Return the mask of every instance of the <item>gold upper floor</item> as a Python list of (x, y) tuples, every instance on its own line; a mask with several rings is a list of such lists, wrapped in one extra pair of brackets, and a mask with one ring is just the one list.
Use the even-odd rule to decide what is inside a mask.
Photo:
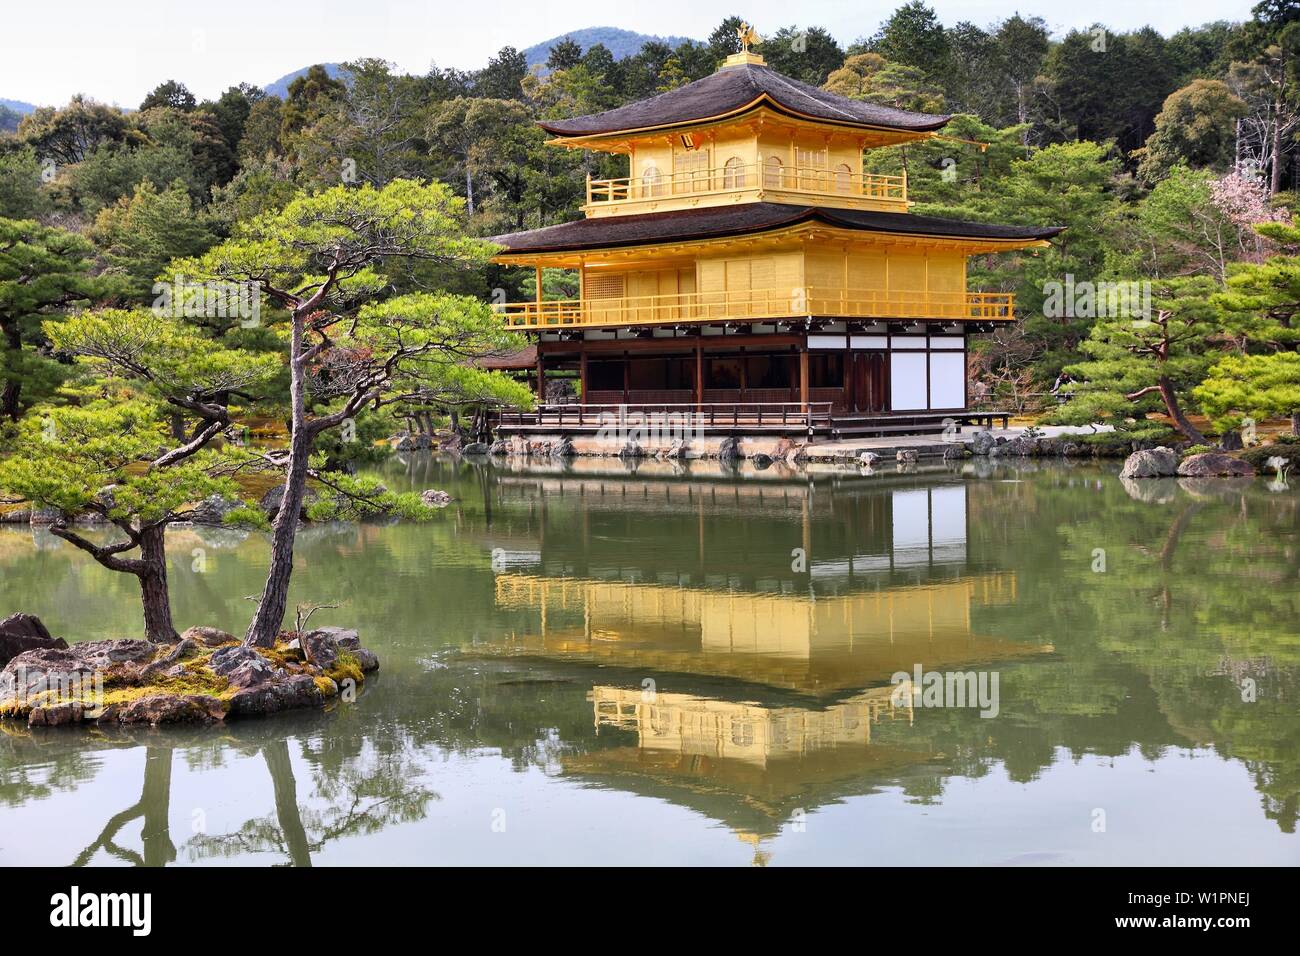
[(906, 176), (875, 175), (863, 171), (867, 137), (792, 121), (761, 110), (750, 118), (692, 132), (631, 138), (624, 141), (631, 173), (623, 178), (587, 180), (584, 213), (589, 217), (638, 214), (761, 201), (904, 213), (910, 206)]
[[(628, 156), (628, 175), (613, 179), (587, 179), (584, 212), (589, 217), (637, 214), (759, 201), (906, 213), (909, 206), (906, 176), (873, 175), (864, 170), (864, 151), (930, 138), (935, 131), (866, 124), (859, 116), (833, 120), (824, 115), (802, 115), (792, 105), (811, 92), (830, 99), (830, 95), (780, 77), (788, 89), (784, 103), (764, 92), (751, 102), (716, 115), (663, 125), (584, 134), (567, 133), (548, 141), (554, 145)], [(760, 56), (748, 52), (731, 57), (719, 72), (756, 67), (771, 76)]]

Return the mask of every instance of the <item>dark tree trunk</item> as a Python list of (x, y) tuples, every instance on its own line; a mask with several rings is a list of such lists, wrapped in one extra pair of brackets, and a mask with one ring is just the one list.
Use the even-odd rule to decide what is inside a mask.
[(1195, 444), (1205, 444), (1206, 440), (1204, 435), (1189, 421), (1182, 410), (1174, 387), (1170, 379), (1165, 376), (1161, 376), (1158, 381), (1159, 390), (1169, 415), (1181, 432)]
[[(19, 405), (21, 390), (21, 383), (16, 380), (5, 380), (0, 391), (0, 416), (7, 417), (16, 423), (19, 419)], [(14, 353), (15, 369), (21, 352), (21, 334), (16, 326), (3, 328), (5, 347), (7, 351)]]
[(282, 500), (273, 528), (271, 561), (262, 595), (244, 638), (244, 645), (273, 647), (280, 630), (287, 605), (288, 591), (293, 569), (293, 551), (299, 517), (306, 491), (310, 454), (315, 437), (306, 420), (306, 370), (303, 357), (306, 314), (300, 309), (294, 313), (291, 326), (290, 453)]
[(1294, 410), (1291, 415), (1291, 430), (1293, 436), (1300, 436), (1300, 410)]
[(273, 527), (271, 560), (266, 583), (254, 617), (245, 635), (244, 644), (272, 648), (279, 633), (287, 607), (288, 592), (293, 570), (293, 550), (299, 518), (306, 491), (311, 441), (303, 428), (295, 428), (282, 501)]
[(143, 530), (140, 537), (141, 567), (137, 575), (141, 586), (146, 639), (156, 643), (177, 643), (180, 638), (173, 624), (170, 606), (166, 559), (164, 545), (165, 525), (157, 525)]
[(0, 391), (0, 417), (6, 417), (15, 423), (20, 419), (19, 404), (21, 389), (20, 383), (16, 381), (5, 381), (3, 387)]

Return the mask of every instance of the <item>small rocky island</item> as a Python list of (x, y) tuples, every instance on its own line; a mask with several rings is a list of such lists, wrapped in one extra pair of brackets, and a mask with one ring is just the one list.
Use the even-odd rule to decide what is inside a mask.
[(263, 715), (296, 708), (324, 705), (353, 696), (367, 675), (379, 667), (378, 657), (362, 646), (356, 631), (326, 626), (303, 633), (283, 632), (272, 648), (250, 647), (226, 632), (210, 627), (191, 627), (176, 644), (157, 644), (135, 638), (92, 641), (72, 644), (51, 635), (40, 620), (32, 615), (15, 614), (0, 623), (0, 718), (23, 720), (30, 726), (149, 724), (222, 721), (228, 717)]

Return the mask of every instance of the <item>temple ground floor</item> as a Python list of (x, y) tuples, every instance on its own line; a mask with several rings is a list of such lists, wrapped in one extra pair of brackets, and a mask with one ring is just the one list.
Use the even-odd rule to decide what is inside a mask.
[(972, 413), (967, 360), (967, 328), (959, 324), (869, 325), (831, 322), (814, 329), (755, 324), (699, 328), (661, 327), (634, 330), (588, 330), (539, 334), (527, 371), (540, 399), (537, 411), (502, 415), (499, 425), (504, 434), (560, 430), (582, 433), (608, 426), (611, 416), (690, 416), (692, 424), (707, 434), (795, 434), (811, 436), (939, 431), (953, 423), (977, 424), (990, 413)]

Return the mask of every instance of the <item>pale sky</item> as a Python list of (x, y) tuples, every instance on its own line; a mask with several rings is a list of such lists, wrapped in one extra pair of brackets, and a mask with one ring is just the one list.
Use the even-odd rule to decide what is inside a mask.
[[(0, 49), (0, 97), (45, 104), (61, 104), (78, 91), (117, 105), (134, 106), (160, 81), (177, 78), (203, 100), (242, 80), (261, 86), (306, 65), (374, 56), (390, 60), (405, 72), (424, 73), (431, 63), (465, 69), (479, 68), (503, 45), (524, 48), (568, 31), (595, 26), (614, 26), (646, 33), (704, 38), (728, 14), (748, 17), (763, 36), (789, 25), (826, 27), (843, 45), (871, 33), (902, 1), (868, 3), (826, 0), (660, 0), (654, 3), (596, 3), (591, 0), (441, 0), (233, 0), (182, 4), (159, 0), (70, 0), (36, 2), (12, 1), (4, 5)], [(1220, 19), (1247, 20), (1253, 0), (1104, 0), (1068, 4), (1054, 0), (930, 0), (945, 25), (968, 19), (983, 26), (1017, 12), (1041, 16), (1058, 35), (1099, 22), (1119, 31), (1151, 24), (1166, 36), (1184, 26)]]

